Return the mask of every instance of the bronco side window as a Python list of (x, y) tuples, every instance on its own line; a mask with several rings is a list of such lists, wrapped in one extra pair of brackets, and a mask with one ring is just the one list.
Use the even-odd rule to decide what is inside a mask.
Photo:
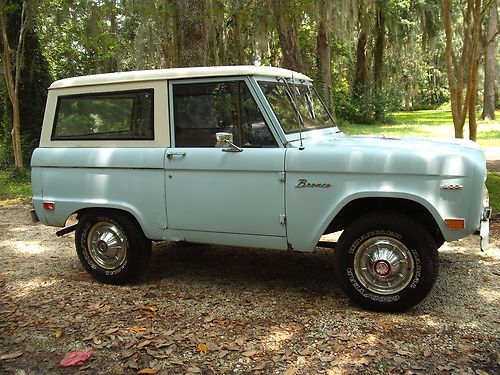
[(216, 147), (216, 133), (223, 132), (232, 134), (234, 143), (241, 147), (277, 147), (277, 144), (257, 105), (244, 81), (232, 81), (228, 82), (174, 84), (172, 92), (173, 96), (173, 111), (176, 147)]
[(148, 90), (116, 92), (61, 96), (58, 99), (54, 126), (51, 140), (122, 140), (126, 139), (149, 140), (153, 139), (153, 90)]

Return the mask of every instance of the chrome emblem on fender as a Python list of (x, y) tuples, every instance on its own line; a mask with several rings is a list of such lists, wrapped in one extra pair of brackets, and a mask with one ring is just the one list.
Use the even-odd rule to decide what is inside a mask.
[(453, 184), (444, 184), (440, 186), (441, 189), (446, 190), (461, 190), (465, 187), (463, 185)]
[(307, 181), (307, 179), (299, 179), (297, 185), (294, 186), (297, 188), (330, 188), (332, 185), (328, 183), (312, 183)]

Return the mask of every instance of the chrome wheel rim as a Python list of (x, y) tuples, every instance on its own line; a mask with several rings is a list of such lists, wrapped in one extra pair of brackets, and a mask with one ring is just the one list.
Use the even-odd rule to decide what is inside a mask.
[(126, 258), (128, 249), (126, 238), (122, 230), (112, 223), (108, 222), (99, 222), (90, 229), (87, 242), (89, 253), (93, 261), (102, 268), (108, 270), (113, 270), (119, 268), (124, 262)]
[(381, 236), (372, 238), (364, 242), (359, 248), (354, 259), (354, 268), (356, 276), (362, 285), (370, 291), (382, 295), (389, 295), (402, 291), (411, 281), (415, 272), (415, 267), (413, 258), (408, 248), (402, 243), (394, 238)]

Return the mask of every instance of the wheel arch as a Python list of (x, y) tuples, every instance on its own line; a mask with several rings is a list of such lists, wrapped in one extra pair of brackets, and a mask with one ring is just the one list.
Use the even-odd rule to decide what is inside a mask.
[(137, 219), (133, 213), (122, 208), (98, 207), (85, 207), (87, 208), (82, 208), (74, 212), (71, 216), (76, 215), (78, 221), (82, 215), (90, 213), (95, 212), (96, 215), (100, 213), (107, 212), (111, 212), (114, 214), (125, 215), (135, 222), (142, 231), (145, 236), (146, 236), (143, 225), (141, 225), (141, 222)]
[(378, 195), (380, 196), (355, 196), (344, 200), (343, 204), (339, 205), (340, 209), (332, 214), (326, 225), (324, 226), (322, 234), (326, 234), (342, 230), (355, 218), (361, 213), (366, 213), (374, 211), (391, 211), (407, 215), (422, 224), (429, 232), (434, 239), (438, 248), (444, 242), (443, 229), (439, 224), (440, 216), (430, 205), (426, 205), (421, 198), (413, 196), (400, 196), (396, 197), (392, 196)]

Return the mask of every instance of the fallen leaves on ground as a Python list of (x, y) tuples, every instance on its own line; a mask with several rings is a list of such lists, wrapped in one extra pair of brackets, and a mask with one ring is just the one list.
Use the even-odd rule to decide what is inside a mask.
[(87, 359), (91, 357), (92, 354), (92, 350), (88, 350), (86, 351), (74, 351), (66, 353), (64, 357), (59, 363), (60, 366), (64, 367), (79, 366), (84, 364)]
[(332, 271), (332, 254), (326, 251), (310, 254), (280, 253), (267, 250), (251, 250), (228, 247), (182, 246), (167, 242), (156, 245), (148, 272), (136, 282), (122, 286), (105, 285), (97, 282), (84, 272), (74, 252), (74, 235), (56, 238), (50, 228), (23, 222), (21, 209), (0, 209), (0, 286), (3, 296), (0, 306), (0, 371), (17, 375), (44, 373), (62, 375), (75, 372), (75, 368), (66, 369), (58, 365), (63, 353), (88, 349), (94, 352), (76, 371), (83, 374), (200, 374), (243, 373), (293, 375), (312, 374), (367, 373), (490, 375), (499, 373), (498, 336), (494, 331), (500, 322), (495, 304), (499, 296), (495, 288), (499, 282), (500, 255), (495, 250), (480, 254), (475, 240), (459, 241), (441, 253), (441, 275), (429, 298), (415, 309), (403, 314), (382, 314), (362, 310), (353, 306), (340, 291)]
[(158, 373), (158, 370), (153, 368), (145, 368), (140, 370), (135, 374), (140, 375), (153, 375)]
[(0, 360), (5, 360), (14, 359), (19, 357), (23, 355), (24, 353), (20, 351), (17, 351), (15, 352), (4, 354), (0, 356)]
[(206, 354), (208, 352), (208, 348), (206, 344), (200, 343), (197, 346), (198, 350), (203, 353)]

